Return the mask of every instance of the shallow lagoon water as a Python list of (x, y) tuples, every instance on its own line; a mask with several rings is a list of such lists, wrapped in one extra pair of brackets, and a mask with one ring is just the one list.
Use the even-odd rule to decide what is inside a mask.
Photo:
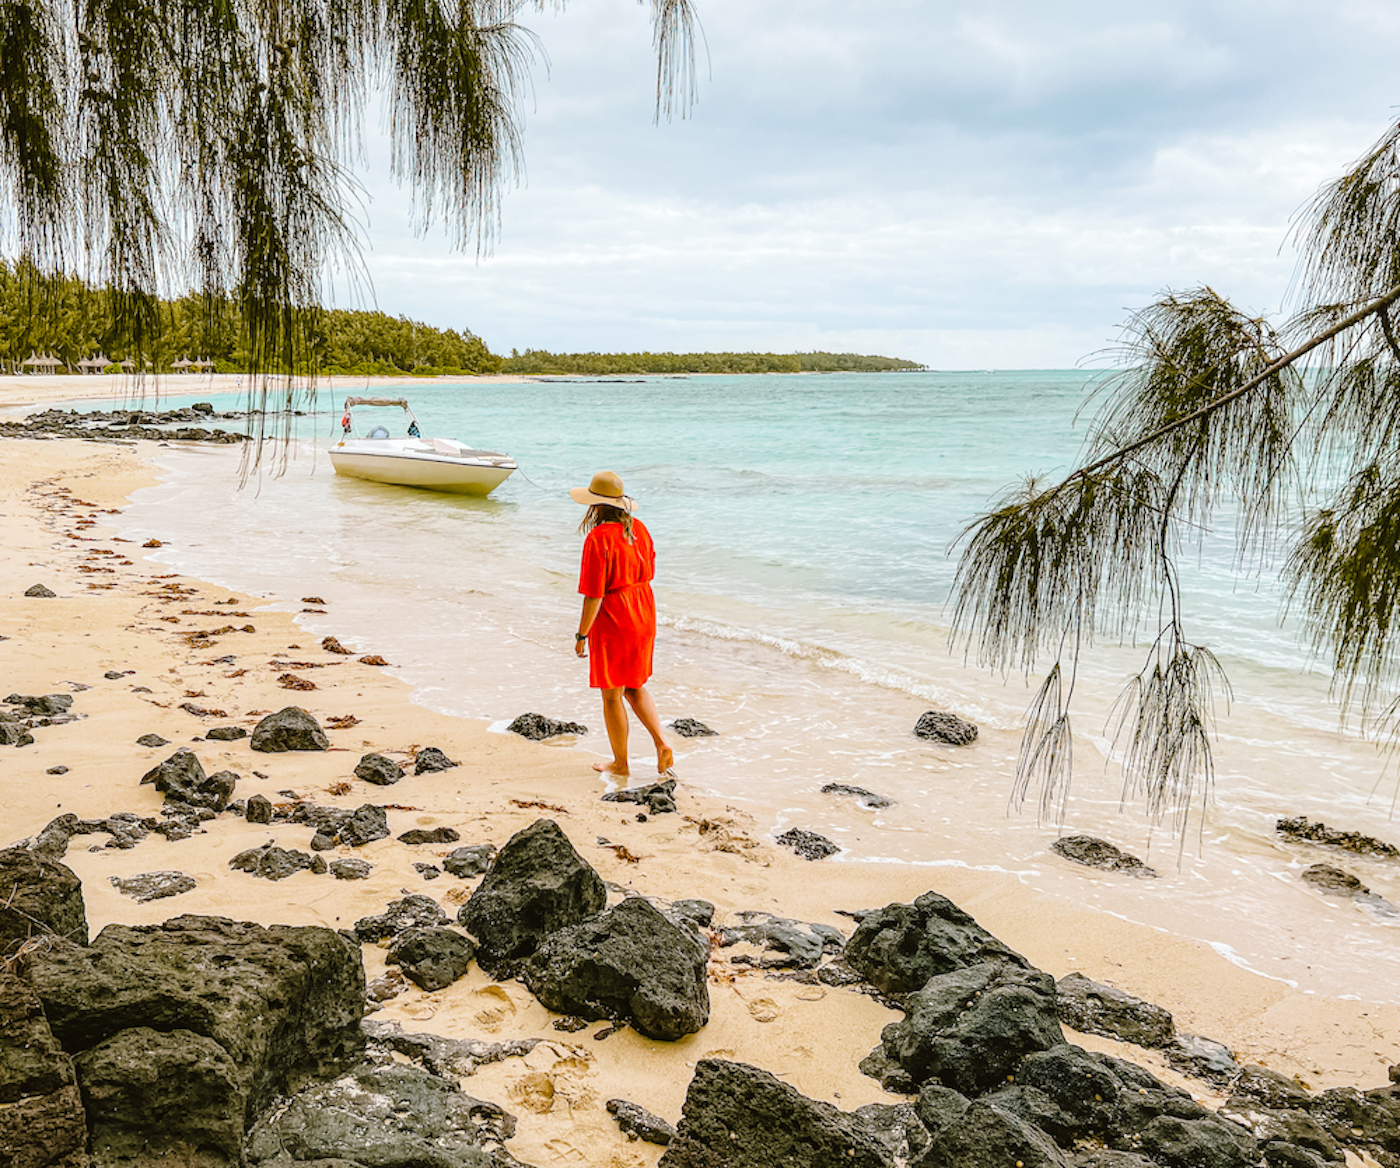
[[(947, 552), (967, 521), (1022, 474), (1064, 471), (1081, 447), (1073, 416), (1086, 391), (1083, 372), (660, 378), (613, 382), (405, 386), (424, 430), (515, 454), (523, 469), (486, 501), (338, 479), (326, 459), (340, 405), (322, 392), (319, 413), (301, 419), (285, 473), (241, 483), (236, 450), (164, 448), (165, 484), (140, 493), (122, 519), (126, 535), (164, 539), (159, 558), (182, 570), (298, 610), (300, 596), (325, 596), (328, 615), (302, 615), (310, 637), (328, 633), (389, 659), (424, 704), (500, 724), (529, 709), (602, 728), (596, 699), (572, 650), (580, 510), (565, 493), (604, 467), (621, 472), (658, 544), (661, 628), (653, 690), (664, 717), (696, 716), (721, 735), (677, 743), (683, 785), (721, 798), (775, 832), (796, 824), (826, 834), (845, 849), (832, 863), (958, 864), (1012, 871), (1037, 888), (1214, 945), (1248, 967), (1316, 991), (1400, 1001), (1400, 936), (1395, 919), (1314, 893), (1297, 878), (1310, 862), (1334, 862), (1400, 904), (1400, 864), (1279, 842), (1275, 818), (1299, 814), (1388, 839), (1400, 839), (1390, 808), (1396, 781), (1372, 746), (1340, 722), (1293, 629), (1279, 624), (1278, 588), (1269, 576), (1237, 582), (1224, 552), (1210, 545), (1193, 559), (1188, 587), (1196, 634), (1218, 652), (1236, 688), (1233, 704), (1218, 711), (1216, 790), (1197, 806), (1184, 839), (1148, 822), (1109, 762), (1111, 702), (1146, 648), (1100, 647), (1085, 665), (1075, 744), (1076, 777), (1064, 827), (1009, 804), (1020, 725), (1035, 682), (980, 670), (949, 644), (945, 602), (956, 562)], [(1091, 872), (1063, 862), (1046, 849), (1060, 832), (1097, 834), (1145, 858), (1161, 874), (1154, 880)], [(917, 715), (936, 707), (977, 721), (982, 735), (971, 748), (940, 747), (911, 737)], [(896, 800), (880, 812), (819, 790), (828, 782), (857, 784)], [(585, 768), (605, 746), (586, 737), (570, 745)], [(645, 774), (644, 736), (635, 731), (634, 774)]]

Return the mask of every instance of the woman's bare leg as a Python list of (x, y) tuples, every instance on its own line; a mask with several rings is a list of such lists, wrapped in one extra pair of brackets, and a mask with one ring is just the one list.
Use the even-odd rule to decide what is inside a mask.
[(605, 725), (613, 756), (611, 763), (594, 763), (593, 768), (602, 773), (608, 773), (620, 778), (629, 777), (628, 750), (629, 729), (626, 708), (623, 703), (623, 688), (601, 689)]
[(657, 750), (659, 774), (664, 774), (673, 767), (674, 757), (671, 747), (664, 737), (655, 704), (646, 688), (642, 687), (627, 688), (622, 691), (628, 703), (652, 738)]

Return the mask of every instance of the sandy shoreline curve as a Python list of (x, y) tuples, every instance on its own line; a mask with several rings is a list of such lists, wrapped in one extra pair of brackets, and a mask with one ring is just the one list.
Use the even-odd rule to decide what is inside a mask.
[[(175, 374), (141, 377), (130, 375), (0, 375), (0, 408), (25, 407), (142, 396), (180, 397), (240, 392), (247, 387), (247, 375), (216, 374)], [(373, 391), (444, 383), (469, 382), (473, 384), (521, 384), (535, 379), (529, 376), (493, 374), (452, 377), (415, 378), (411, 376), (322, 376), (315, 383), (317, 390), (348, 393), (357, 389)], [(269, 383), (279, 388), (285, 385), (285, 378), (275, 377)], [(296, 378), (297, 387), (305, 385), (305, 378)]]
[[(668, 899), (702, 897), (715, 903), (719, 924), (751, 909), (852, 930), (848, 912), (909, 900), (930, 889), (949, 897), (991, 932), (1057, 978), (1076, 970), (1171, 1010), (1180, 1029), (1225, 1042), (1238, 1057), (1297, 1077), (1310, 1089), (1381, 1086), (1400, 1057), (1400, 1007), (1309, 995), (1240, 968), (1210, 947), (1037, 892), (1009, 873), (805, 861), (770, 844), (743, 811), (686, 792), (682, 767), (678, 814), (636, 819), (636, 807), (602, 802), (590, 754), (489, 732), (484, 723), (442, 715), (414, 704), (393, 669), (358, 662), (377, 647), (345, 641), (353, 656), (330, 654), (287, 613), (264, 607), (291, 601), (335, 615), (334, 595), (258, 598), (209, 585), (147, 561), (140, 541), (118, 538), (108, 523), (133, 491), (158, 480), (153, 445), (3, 438), (0, 531), (10, 552), (0, 572), (0, 655), (9, 694), (72, 693), (77, 722), (37, 729), (33, 746), (0, 748), (0, 846), (13, 845), (65, 811), (92, 819), (123, 811), (155, 815), (162, 797), (139, 778), (181, 745), (194, 750), (208, 771), (231, 769), (240, 775), (235, 797), (301, 798), (342, 807), (389, 802), (390, 838), (344, 851), (375, 865), (368, 880), (348, 882), (302, 872), (275, 884), (228, 868), (232, 855), (267, 842), (305, 850), (311, 829), (286, 822), (263, 827), (223, 814), (190, 839), (172, 842), (154, 833), (130, 849), (101, 847), (102, 836), (76, 836), (64, 862), (82, 878), (90, 926), (156, 923), (184, 913), (344, 928), (409, 893), (426, 893), (453, 915), (476, 882), (449, 876), (426, 882), (414, 867), (462, 844), (502, 843), (539, 817), (553, 818), (612, 888)], [(408, 988), (373, 1017), (456, 1038), (542, 1037), (533, 1054), (484, 1067), (470, 1082), (470, 1093), (503, 1105), (521, 1121), (510, 1151), (526, 1163), (655, 1164), (662, 1149), (626, 1141), (603, 1106), (612, 1097), (626, 1098), (675, 1122), (696, 1061), (714, 1054), (762, 1066), (807, 1095), (851, 1110), (868, 1102), (897, 1102), (855, 1067), (898, 1013), (853, 990), (801, 983), (727, 960), (736, 950), (718, 950), (710, 966), (711, 1022), (699, 1033), (674, 1043), (653, 1042), (626, 1028), (603, 1041), (552, 1029), (553, 1017), (518, 982), (494, 983), (478, 970), (435, 994)], [(257, 756), (244, 741), (218, 742), (202, 737), (214, 725), (245, 726), (288, 704), (356, 724), (329, 731), (331, 752)], [(462, 765), (378, 789), (353, 778), (354, 763), (369, 750), (401, 760), (434, 745)], [(111, 395), (117, 378), (61, 378), (0, 378), (0, 405)], [(184, 871), (197, 887), (177, 897), (140, 904), (118, 892), (110, 880), (160, 870)], [(1136, 1061), (1210, 1104), (1219, 1098), (1139, 1048), (1069, 1033), (1070, 1041)], [(412, 827), (455, 827), (461, 844), (409, 846), (395, 838)], [(161, 392), (222, 392), (216, 378), (167, 378)], [(368, 977), (384, 973), (382, 949), (364, 947)], [(312, 690), (285, 690), (278, 679), (287, 674), (313, 683)], [(135, 742), (150, 732), (170, 741), (154, 749)], [(24, 597), (34, 583), (49, 587), (53, 598)]]

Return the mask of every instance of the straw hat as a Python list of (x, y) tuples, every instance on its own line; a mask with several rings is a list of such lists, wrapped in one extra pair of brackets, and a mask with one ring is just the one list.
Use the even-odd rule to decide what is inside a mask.
[(569, 495), (578, 503), (587, 506), (600, 504), (616, 507), (630, 512), (636, 508), (635, 500), (624, 494), (622, 480), (615, 472), (605, 471), (595, 474), (587, 488), (572, 488)]

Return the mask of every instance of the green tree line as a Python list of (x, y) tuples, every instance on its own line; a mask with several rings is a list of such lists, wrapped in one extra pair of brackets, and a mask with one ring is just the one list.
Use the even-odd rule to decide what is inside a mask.
[[(0, 260), (0, 366), (15, 372), (31, 353), (51, 353), (72, 370), (82, 360), (103, 353), (115, 363), (135, 354), (113, 295), (74, 276), (42, 277), (33, 268)], [(308, 347), (297, 373), (373, 375), (420, 375), (493, 373), (499, 371), (502, 362), (471, 330), (445, 330), (376, 311), (317, 309), (304, 311)], [(164, 371), (181, 359), (209, 359), (220, 372), (244, 372), (253, 366), (246, 326), (234, 302), (193, 296), (157, 302), (163, 323), (150, 346), (150, 358), (136, 363)]]
[(531, 349), (521, 353), (512, 350), (512, 356), (502, 359), (501, 372), (513, 374), (541, 374), (594, 376), (624, 374), (634, 375), (703, 373), (728, 374), (822, 372), (879, 372), (920, 370), (923, 365), (903, 359), (847, 353), (812, 352), (791, 354), (761, 353), (601, 353), (556, 354), (543, 350)]

